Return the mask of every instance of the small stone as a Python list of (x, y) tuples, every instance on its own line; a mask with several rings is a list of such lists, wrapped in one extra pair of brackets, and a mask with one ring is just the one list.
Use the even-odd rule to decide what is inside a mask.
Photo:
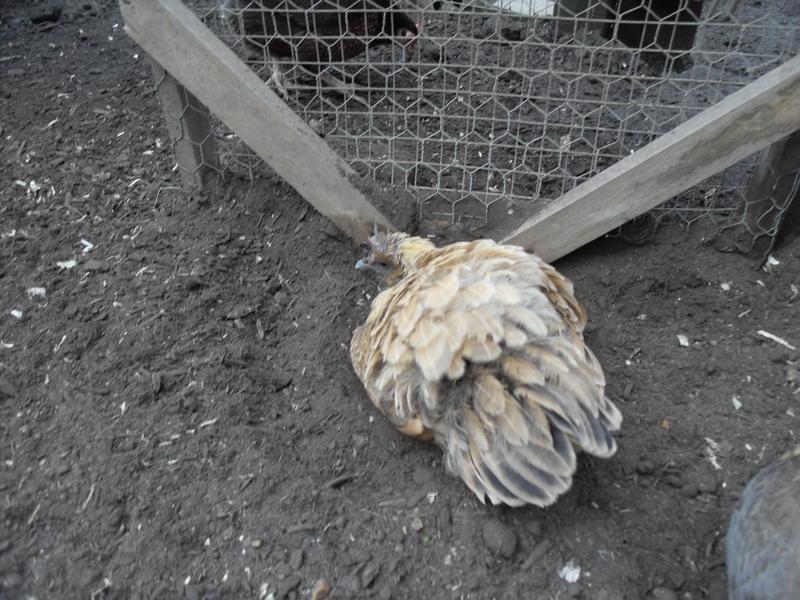
[(320, 578), (314, 585), (311, 590), (310, 600), (323, 600), (327, 597), (331, 590), (331, 586), (329, 582), (324, 578)]
[(791, 357), (789, 352), (781, 348), (777, 348), (769, 351), (768, 356), (769, 360), (775, 363), (784, 364), (790, 361)]
[(633, 392), (634, 386), (633, 382), (629, 382), (625, 387), (622, 393), (622, 397), (625, 401), (630, 400)]
[(304, 553), (302, 549), (297, 549), (291, 552), (289, 559), (289, 564), (292, 569), (296, 571), (301, 568), (304, 561)]
[(102, 576), (102, 572), (99, 568), (95, 568), (89, 567), (89, 569), (83, 572), (78, 578), (78, 582), (82, 588), (87, 588), (92, 587), (92, 585), (100, 580)]
[(23, 580), (21, 576), (18, 573), (12, 572), (6, 574), (2, 579), (1, 584), (3, 588), (14, 588), (18, 587), (22, 584)]
[(709, 494), (716, 494), (717, 490), (717, 483), (714, 479), (709, 477), (710, 478), (702, 478), (697, 481), (697, 485), (699, 492)]
[(284, 307), (288, 305), (290, 300), (288, 295), (282, 289), (274, 294), (273, 299), (279, 306)]
[(309, 125), (313, 131), (319, 135), (320, 137), (324, 137), (325, 133), (325, 129), (324, 124), (320, 121), (316, 119), (309, 119)]
[(250, 544), (252, 548), (257, 549), (261, 548), (263, 545), (263, 540), (256, 538), (251, 541)]
[(523, 564), (523, 571), (527, 570), (534, 567), (534, 565), (538, 565), (541, 559), (549, 552), (552, 547), (552, 541), (545, 539), (536, 545), (525, 560)]
[(197, 588), (198, 587), (193, 585), (185, 587), (185, 595), (188, 600), (201, 600), (202, 594)]
[(417, 466), (414, 470), (412, 476), (412, 480), (415, 486), (420, 487), (429, 487), (436, 481), (437, 475), (429, 468)]
[(668, 588), (662, 587), (657, 587), (652, 589), (650, 593), (652, 600), (678, 600), (678, 596), (676, 592)]
[(705, 597), (711, 599), (716, 599), (727, 598), (727, 586), (725, 580), (716, 580), (709, 585)]
[(35, 24), (54, 23), (58, 21), (62, 14), (62, 7), (55, 5), (46, 5), (43, 7), (39, 7), (35, 13), (30, 18), (32, 23)]
[(11, 382), (4, 378), (0, 377), (0, 399), (5, 398), (13, 398), (19, 393), (15, 387)]
[(491, 38), (496, 34), (498, 21), (497, 17), (490, 17), (484, 19), (482, 26), (476, 28), (478, 33), (482, 34), (483, 37), (487, 38)]
[(652, 461), (647, 460), (643, 460), (639, 462), (636, 468), (638, 474), (643, 475), (651, 475), (654, 471), (654, 466)]
[(99, 260), (95, 259), (91, 259), (85, 262), (84, 262), (82, 266), (85, 271), (94, 272), (103, 272), (108, 271), (108, 264), (104, 261)]
[(266, 292), (274, 296), (282, 287), (279, 277), (272, 277), (266, 285)]
[(369, 562), (364, 568), (362, 572), (361, 579), (361, 584), (364, 588), (368, 588), (374, 581), (380, 571), (380, 565), (375, 562)]
[(197, 412), (199, 405), (198, 400), (195, 396), (191, 395), (187, 395), (180, 398), (179, 403), (181, 409), (188, 412)]
[(278, 584), (276, 594), (276, 598), (284, 598), (293, 590), (299, 586), (301, 582), (301, 577), (293, 575), (286, 578)]
[(391, 600), (392, 596), (392, 592), (390, 587), (385, 587), (380, 590), (378, 594), (378, 598), (381, 600)]
[(683, 481), (681, 477), (676, 475), (670, 475), (665, 478), (666, 483), (671, 486), (675, 488), (681, 488), (683, 485)]
[(742, 345), (751, 347), (759, 345), (762, 343), (762, 340), (757, 337), (753, 335), (747, 334), (749, 335), (744, 336), (741, 341)]
[(422, 530), (424, 526), (420, 518), (419, 517), (415, 517), (411, 522), (410, 526), (411, 526), (412, 530), (418, 532)]
[[(667, 574), (665, 582), (669, 584), (672, 589), (679, 589), (683, 587), (686, 582), (686, 576), (683, 571), (679, 568), (673, 567)], [(715, 598), (715, 596), (708, 596), (712, 598)]]
[(506, 558), (511, 558), (515, 554), (517, 547), (517, 536), (510, 528), (500, 521), (496, 519), (489, 519), (484, 524), (482, 530), (482, 537), (485, 544), (490, 551)]
[(106, 519), (107, 526), (110, 530), (114, 531), (118, 530), (124, 519), (125, 515), (124, 510), (120, 507), (115, 507), (109, 514)]
[(541, 522), (537, 521), (531, 521), (526, 524), (526, 528), (529, 534), (535, 538), (537, 538), (541, 535), (542, 531), (542, 526)]
[(681, 495), (687, 498), (694, 498), (698, 495), (700, 491), (697, 485), (690, 483), (686, 483), (681, 487), (680, 492)]

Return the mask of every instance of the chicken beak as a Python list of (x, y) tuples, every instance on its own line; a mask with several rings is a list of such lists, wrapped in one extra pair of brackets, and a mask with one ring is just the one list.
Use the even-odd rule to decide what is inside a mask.
[(355, 265), (355, 269), (362, 271), (370, 270), (370, 269), (369, 265), (365, 262), (365, 259), (361, 258), (363, 259), (359, 259)]

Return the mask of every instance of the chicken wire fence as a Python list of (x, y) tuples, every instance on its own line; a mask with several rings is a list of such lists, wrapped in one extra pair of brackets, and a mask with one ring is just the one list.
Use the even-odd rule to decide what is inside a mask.
[[(496, 214), (507, 215), (509, 205), (528, 205), (557, 197), (797, 54), (800, 49), (800, 8), (795, 0), (498, 0), (428, 1), (387, 6), (380, 0), (187, 0), (187, 5), (310, 124), (357, 172), (415, 192), (422, 217), (451, 221), (493, 219), (493, 206), (503, 207)], [(754, 193), (757, 156), (751, 156), (651, 212), (657, 219), (674, 216), (688, 223), (707, 216), (724, 225), (745, 224), (753, 238), (773, 239), (800, 182), (797, 169), (774, 174), (771, 186)], [(218, 122), (195, 153), (215, 169), (253, 176), (264, 165)], [(364, 45), (386, 35), (370, 28), (372, 16), (404, 13), (420, 26), (415, 39), (395, 34), (388, 43), (359, 52), (339, 42), (355, 39)], [(188, 98), (166, 118), (179, 134), (181, 116), (205, 113), (204, 107)], [(312, 39), (319, 42), (314, 57), (298, 55), (298, 46)], [(290, 55), (275, 60), (275, 41), (287, 41)], [(338, 15), (334, 25), (317, 18), (321, 13)]]

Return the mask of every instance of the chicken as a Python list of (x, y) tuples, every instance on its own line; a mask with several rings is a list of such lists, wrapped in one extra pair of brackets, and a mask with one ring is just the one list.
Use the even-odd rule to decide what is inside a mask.
[(800, 595), (800, 445), (761, 471), (749, 482), (740, 498), (738, 507), (731, 518), (726, 539), (726, 550), (730, 600), (774, 600), (796, 598)]
[(390, 287), (377, 294), (365, 323), (355, 330), (350, 349), (353, 367), (375, 406), (404, 434), (437, 443), (443, 450), (446, 470), (460, 477), (484, 504), (487, 498), (494, 504), (548, 506), (570, 488), (576, 467), (576, 449), (601, 457), (610, 457), (617, 449), (612, 433), (620, 428), (622, 417), (616, 406), (604, 395), (605, 380), (602, 368), (582, 338), (587, 315), (574, 297), (572, 284), (547, 263), (518, 247), (500, 245), (491, 240), (461, 242), (438, 248), (428, 240), (399, 233), (376, 233), (365, 244), (366, 255), (355, 267), (379, 272)]
[(244, 37), (249, 54), (263, 55), (272, 62), (271, 82), (286, 99), (287, 93), (283, 80), (283, 62), (295, 62), (307, 70), (318, 75), (329, 85), (348, 96), (353, 94), (352, 86), (323, 71), (325, 64), (346, 61), (363, 53), (370, 47), (392, 43), (396, 40), (404, 45), (406, 59), (412, 54), (422, 25), (416, 23), (405, 13), (394, 10), (395, 0), (223, 0), (222, 13), (230, 27)]

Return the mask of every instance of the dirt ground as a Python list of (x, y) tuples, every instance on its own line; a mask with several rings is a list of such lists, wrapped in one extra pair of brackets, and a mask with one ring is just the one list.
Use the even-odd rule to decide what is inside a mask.
[(346, 348), (353, 328), (365, 315), (377, 285), (352, 269), (358, 252), (277, 178), (229, 179), (200, 196), (187, 197), (180, 191), (147, 63), (124, 34), (114, 2), (68, 2), (58, 21), (31, 22), (50, 5), (16, 0), (0, 7), (0, 458), (0, 598), (306, 598), (321, 577), (334, 586), (330, 597), (669, 599), (725, 598), (724, 532), (730, 512), (748, 477), (795, 442), (800, 398), (799, 353), (757, 333), (764, 330), (800, 347), (800, 239), (791, 237), (773, 254), (780, 263), (760, 272), (740, 255), (720, 253), (704, 242), (704, 230), (664, 226), (645, 246), (604, 239), (558, 263), (590, 310), (589, 342), (607, 371), (609, 393), (625, 414), (618, 454), (609, 461), (584, 459), (574, 489), (548, 510), (483, 507), (459, 481), (444, 475), (438, 450), (402, 437), (371, 407), (350, 367)]

